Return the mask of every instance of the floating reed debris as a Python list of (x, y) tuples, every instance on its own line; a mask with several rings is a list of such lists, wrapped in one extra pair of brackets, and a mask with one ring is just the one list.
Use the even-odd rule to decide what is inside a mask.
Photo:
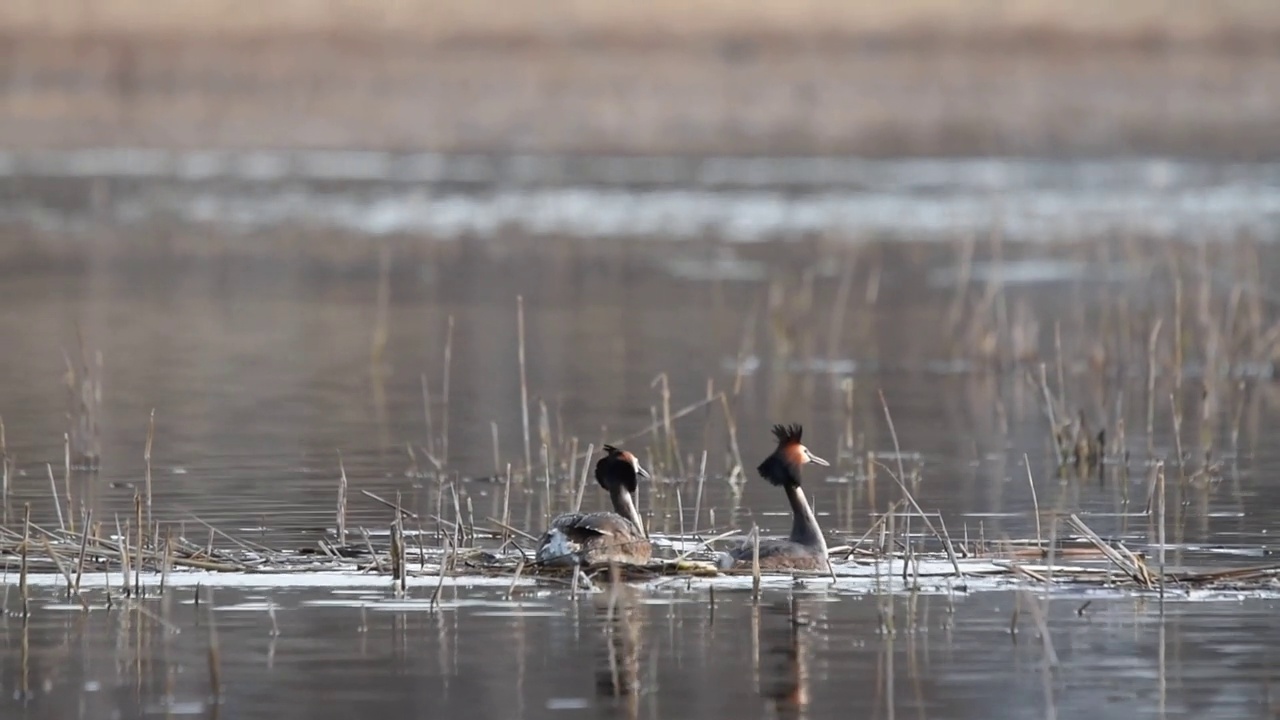
[[(166, 584), (176, 574), (194, 571), (237, 573), (377, 573), (390, 576), (398, 593), (404, 593), (414, 578), (434, 578), (437, 602), (447, 577), (509, 577), (512, 583), (529, 576), (567, 588), (578, 569), (529, 565), (526, 551), (503, 552), (462, 545), (466, 535), (462, 523), (450, 523), (442, 529), (443, 549), (424, 548), (421, 542), (410, 544), (402, 513), (383, 537), (363, 532), (363, 547), (345, 547), (341, 553), (323, 552), (323, 548), (286, 551), (257, 549), (246, 544), (207, 548), (172, 534), (173, 526), (161, 527), (166, 539), (160, 548), (137, 546), (138, 535), (131, 521), (112, 540), (95, 531), (70, 532), (39, 527), (25, 516), (21, 533), (0, 527), (0, 553), (20, 560), (19, 591), (28, 598), (28, 577), (33, 573), (60, 575), (76, 598), (81, 598), (83, 573), (94, 571), (108, 574), (120, 573), (124, 593), (140, 598), (148, 581)], [(894, 527), (898, 502), (877, 523), (885, 537), (879, 550), (857, 553), (853, 559), (830, 564), (837, 581), (892, 581), (900, 557), (908, 583), (918, 585), (923, 577), (945, 582), (956, 576), (957, 565), (962, 576), (1024, 580), (1046, 588), (1067, 584), (1156, 590), (1161, 578), (1124, 546), (1106, 543), (1073, 515), (1067, 522), (1082, 535), (1052, 550), (1048, 566), (1042, 565), (1047, 549), (1034, 540), (1002, 543), (1008, 550), (961, 561), (948, 553), (901, 546), (893, 540), (900, 529)], [(747, 541), (753, 544), (751, 568), (720, 570), (706, 547), (734, 533), (728, 531), (709, 539), (679, 538), (702, 546), (686, 550), (673, 559), (655, 559), (643, 566), (618, 566), (619, 577), (626, 582), (682, 577), (750, 576), (753, 596), (758, 597), (765, 577), (830, 577), (826, 572), (764, 571), (755, 559), (760, 530), (754, 526)], [(1244, 568), (1168, 569), (1163, 576), (1166, 586), (1236, 589), (1271, 586), (1280, 576), (1280, 563)], [(477, 538), (496, 547), (501, 534), (497, 529), (476, 528)], [(582, 568), (588, 579), (608, 579), (606, 566)], [(518, 541), (536, 542), (536, 538), (515, 528), (506, 528)], [(1121, 577), (1107, 571), (1100, 560), (1124, 571)]]
[(1110, 546), (1080, 519), (1076, 514), (1072, 513), (1067, 521), (1075, 530), (1083, 535), (1117, 567), (1135, 582), (1147, 589), (1152, 589), (1153, 583), (1149, 573), (1139, 559), (1127, 552), (1122, 552)]

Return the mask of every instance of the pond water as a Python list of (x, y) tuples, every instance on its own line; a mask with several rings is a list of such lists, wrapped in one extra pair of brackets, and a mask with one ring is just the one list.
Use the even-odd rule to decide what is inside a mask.
[[(192, 592), (180, 589), (145, 604), (149, 615), (134, 611), (90, 612), (40, 599), (28, 624), (12, 616), (0, 626), (0, 706), (12, 718), (230, 717), (335, 718), (378, 716), (521, 718), (585, 717), (674, 718), (730, 717), (1009, 718), (1047, 717), (1258, 718), (1275, 712), (1274, 601), (1164, 604), (1138, 599), (1058, 599), (1041, 608), (1030, 594), (986, 593), (970, 596), (836, 595), (819, 590), (765, 593), (756, 607), (746, 594), (681, 591), (598, 593), (575, 601), (555, 590), (507, 600), (504, 590), (477, 589), (446, 592), (434, 613), (424, 597), (393, 601), (383, 590), (218, 591), (212, 616), (217, 636), (220, 702), (211, 700), (209, 601), (196, 605)], [(1033, 603), (1049, 631), (1049, 643), (1041, 641)], [(894, 633), (879, 633), (881, 618), (893, 615)]]
[[(11, 241), (0, 289), (0, 414), (11, 471), (3, 526), (17, 528), (26, 505), (45, 527), (88, 510), (107, 527), (134, 516), (150, 413), (154, 408), (153, 517), (203, 545), (209, 524), (238, 539), (283, 547), (313, 547), (335, 527), (340, 457), (351, 487), (347, 525), (384, 533), (392, 512), (360, 491), (399, 501), (432, 531), (435, 514), (453, 518), (451, 484), (463, 517), (482, 527), (501, 517), (507, 464), (514, 468), (509, 523), (535, 534), (577, 491), (565, 458), (603, 441), (625, 441), (659, 477), (641, 490), (641, 508), (658, 534), (751, 528), (782, 534), (791, 522), (779, 493), (752, 478), (777, 422), (804, 422), (806, 444), (835, 467), (805, 476), (821, 522), (836, 542), (857, 541), (901, 492), (890, 476), (901, 456), (915, 499), (967, 544), (1034, 537), (1052, 510), (1078, 513), (1098, 532), (1151, 552), (1155, 531), (1147, 506), (1149, 460), (1167, 461), (1170, 563), (1265, 562), (1280, 506), (1280, 450), (1266, 431), (1277, 419), (1273, 366), (1275, 247), (1275, 168), (1144, 163), (1078, 169), (1012, 163), (833, 165), (825, 171), (853, 198), (871, 192), (889, 203), (826, 216), (791, 203), (805, 194), (781, 174), (757, 182), (744, 164), (718, 184), (673, 160), (656, 191), (588, 175), (594, 196), (539, 182), (517, 191), (486, 175), (474, 187), (450, 175), (403, 179), (183, 176), (162, 163), (149, 173), (88, 172), (63, 156), (34, 169), (10, 157), (3, 218)], [(385, 589), (349, 594), (297, 589), (274, 591), (279, 636), (254, 591), (217, 591), (224, 716), (348, 717), (352, 714), (689, 717), (794, 715), (801, 695), (811, 716), (930, 717), (1261, 717), (1271, 712), (1272, 600), (1165, 604), (1134, 598), (1054, 599), (1046, 615), (1058, 664), (1049, 671), (1028, 609), (1015, 644), (1008, 633), (1015, 595), (895, 597), (897, 637), (880, 635), (880, 597), (806, 592), (796, 597), (807, 624), (793, 634), (786, 595), (770, 592), (757, 613), (742, 595), (671, 591), (628, 595), (629, 628), (602, 621), (600, 602), (546, 589), (512, 607), (498, 590), (456, 588), (442, 611), (344, 606)], [(210, 714), (204, 621), (184, 589), (146, 606), (182, 632), (136, 612), (47, 610), (52, 591), (40, 590), (30, 622), (8, 616), (0, 658), (6, 718)], [(79, 358), (77, 331), (89, 358), (102, 354), (101, 469), (62, 474), (67, 408), (64, 354)], [(1099, 473), (1056, 473), (1039, 374), (1042, 361), (1050, 387), (1130, 454)], [(654, 193), (685, 194), (720, 215), (664, 236)], [(880, 236), (887, 223), (962, 217), (938, 210), (939, 194), (966, 197), (965, 222)], [(753, 191), (784, 199), (785, 208), (736, 235), (715, 224), (760, 204)], [(639, 690), (619, 696), (602, 675), (611, 642), (637, 650), (620, 664)], [(645, 226), (643, 234), (592, 226), (605, 194), (631, 202), (611, 227)], [(1104, 212), (1095, 184), (1118, 191), (1136, 177), (1144, 199)], [(367, 225), (403, 197), (428, 221)], [(529, 445), (525, 445), (517, 297), (523, 305)], [(729, 491), (735, 439), (748, 479), (740, 498)], [(440, 225), (447, 197), (463, 198), (461, 226)], [(995, 197), (1021, 182), (1048, 198)], [(494, 226), (484, 219), (496, 203), (516, 216)], [(561, 193), (521, 205), (501, 193)], [(1149, 385), (1147, 348), (1155, 334), (1156, 375)], [(605, 499), (589, 485), (582, 505), (600, 509)], [(285, 215), (259, 212), (292, 193)], [(697, 476), (704, 450), (708, 469), (699, 504)], [(554, 471), (545, 477), (539, 469), (545, 440)], [(664, 386), (675, 421), (663, 433)], [(389, 248), (385, 284), (380, 279), (379, 247)]]

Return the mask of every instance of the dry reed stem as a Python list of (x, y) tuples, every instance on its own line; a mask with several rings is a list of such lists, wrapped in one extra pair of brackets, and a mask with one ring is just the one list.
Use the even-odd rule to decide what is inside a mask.
[(397, 506), (397, 505), (367, 490), (361, 489), (362, 494), (397, 512), (399, 514), (414, 520), (420, 520), (420, 517), (415, 513)]
[(662, 413), (662, 426), (665, 443), (664, 448), (664, 463), (668, 473), (675, 472), (679, 477), (683, 477), (683, 461), (679, 453), (678, 444), (673, 432), (671, 407), (670, 402), (671, 397), (668, 374), (663, 372), (658, 374), (650, 384), (651, 389), (661, 383)]
[(727, 396), (722, 391), (719, 396), (722, 406), (730, 443), (730, 448), (734, 462), (734, 466), (726, 475), (731, 485), (740, 486), (746, 483), (747, 476), (738, 443), (736, 428), (736, 422), (730, 409)]
[(1174, 433), (1177, 466), (1179, 470), (1179, 478), (1182, 483), (1186, 481), (1184, 456), (1181, 437), (1182, 423), (1182, 413), (1175, 394), (1170, 394), (1172, 420)]
[(760, 596), (761, 575), (760, 558), (760, 546), (759, 529), (757, 525), (753, 524), (752, 533), (752, 598), (753, 604), (758, 604)]
[[(492, 440), (493, 456), (495, 473), (495, 477), (501, 476), (502, 472), (502, 468), (499, 449), (499, 434), (498, 423), (495, 421), (491, 421), (490, 424)], [(569, 474), (572, 476), (572, 472)]]
[(680, 527), (680, 537), (685, 537), (685, 500), (684, 493), (680, 493), (680, 486), (676, 486), (676, 518)]
[(53, 547), (50, 542), (48, 536), (42, 538), (42, 542), (48, 555), (54, 562), (57, 570), (64, 578), (67, 584), (67, 596), (69, 600), (73, 593), (85, 612), (89, 611), (89, 605), (86, 599), (76, 590), (73, 592), (75, 585), (69, 570), (63, 564), (60, 556)]
[(424, 418), (426, 432), (427, 446), (428, 453), (433, 456), (437, 456), (435, 445), (435, 438), (433, 424), (429, 386), (426, 373), (420, 374), (420, 384), (422, 397)]
[(548, 445), (544, 442), (541, 446), (541, 459), (543, 467), (544, 491), (544, 521), (547, 527), (550, 525), (552, 516), (552, 500), (549, 454)]
[(152, 522), (152, 454), (155, 426), (155, 409), (152, 407), (149, 417), (148, 430), (144, 450), (146, 507), (147, 511), (147, 522), (149, 526)]
[[(606, 437), (601, 437), (602, 444), (609, 444), (621, 447), (628, 443), (646, 435), (654, 434), (661, 429), (663, 424), (662, 420), (655, 420), (650, 424), (631, 434), (610, 440)], [(714, 397), (706, 398), (686, 406), (672, 413), (671, 419), (673, 422), (724, 398), (724, 393), (717, 393)], [(741, 459), (737, 450), (736, 429), (731, 429), (731, 444), (734, 455), (737, 459), (741, 468)], [(592, 452), (576, 454), (577, 459), (590, 458)], [(726, 418), (730, 416), (726, 400), (725, 407)], [(595, 448), (594, 444), (589, 446)]]
[(66, 527), (56, 485), (56, 481), (50, 463), (46, 463), (47, 472), (50, 483), (52, 495), (59, 524), (59, 528), (65, 530)]
[[(455, 534), (462, 534), (463, 520), (461, 514), (461, 507), (457, 487), (458, 481), (456, 477), (449, 485), (454, 512), (455, 524), (454, 522)], [(455, 548), (458, 543), (455, 540)]]
[(444, 349), (442, 388), (441, 428), (441, 464), (447, 463), (449, 455), (449, 416), (451, 381), (452, 348), (454, 333), (454, 316), (450, 314), (447, 321), (446, 339)]
[(904, 496), (920, 516), (930, 530), (943, 546), (945, 551), (953, 566), (958, 577), (963, 576), (949, 538), (940, 533), (933, 525), (908, 489), (902, 478), (903, 469), (902, 462), (902, 455), (895, 427), (882, 388), (878, 392), (894, 446), (897, 459), (898, 475), (896, 476), (889, 470), (891, 475), (902, 491)]
[(594, 454), (595, 443), (589, 443), (587, 448), (586, 457), (582, 467), (581, 477), (577, 489), (574, 503), (573, 512), (580, 512), (585, 490), (589, 480), (590, 459)]
[(391, 254), (390, 247), (384, 243), (379, 248), (378, 282), (376, 288), (375, 321), (371, 341), (370, 357), (372, 366), (376, 368), (381, 364), (389, 336), (389, 304), (390, 288), (389, 277), (391, 262)]
[(737, 529), (732, 529), (708, 539), (701, 541), (692, 549), (686, 550), (675, 558), (672, 562), (677, 563), (681, 562), (686, 559), (693, 553), (705, 548), (709, 549), (712, 544), (738, 533)]
[(159, 589), (160, 594), (164, 596), (168, 582), (168, 577), (173, 564), (173, 553), (171, 528), (166, 527), (164, 547), (164, 558), (161, 567), (161, 575)]
[(1024, 464), (1026, 468), (1027, 478), (1033, 502), (1033, 510), (1035, 519), (1037, 546), (1043, 546), (1040, 513), (1036, 491), (1030, 466), (1028, 454), (1024, 452)]
[(340, 473), (337, 501), (336, 520), (337, 539), (340, 547), (345, 547), (346, 543), (347, 529), (348, 479), (345, 470), (344, 460), (340, 448), (337, 452), (339, 461)]
[(1163, 602), (1165, 594), (1166, 574), (1165, 568), (1166, 556), (1166, 487), (1163, 463), (1158, 463), (1157, 468), (1158, 500), (1157, 506), (1158, 518), (1158, 552), (1159, 590), (1163, 613)]
[[(845, 561), (849, 560), (862, 544), (869, 537), (874, 533), (879, 532), (883, 536), (885, 524), (890, 514), (896, 512), (899, 505), (906, 501), (898, 501), (892, 505), (888, 514), (879, 514), (877, 519), (858, 541), (851, 546), (846, 554)], [(880, 544), (883, 549), (884, 541), (882, 536)]]
[(67, 509), (69, 521), (68, 529), (73, 532), (75, 531), (75, 520), (74, 505), (71, 490), (71, 476), (70, 445), (69, 436), (64, 432), (64, 490), (67, 503)]
[(1108, 544), (1081, 520), (1076, 514), (1072, 513), (1068, 518), (1068, 523), (1072, 525), (1075, 530), (1083, 535), (1109, 559), (1113, 564), (1137, 583), (1149, 589), (1153, 586), (1150, 579), (1133, 560)]
[(506, 470), (504, 486), (501, 524), (504, 529), (502, 539), (504, 546), (508, 539), (508, 536), (506, 528), (510, 528), (510, 498), (512, 479), (512, 474), (511, 463), (506, 464)]
[(145, 559), (144, 550), (145, 550), (143, 534), (144, 528), (142, 521), (142, 500), (139, 494), (135, 491), (134, 499), (136, 536), (137, 562), (134, 569), (134, 596), (139, 598), (142, 596), (141, 579), (140, 575)]
[(1155, 390), (1157, 371), (1157, 360), (1156, 351), (1163, 318), (1157, 318), (1153, 325), (1149, 335), (1147, 351), (1148, 357), (1147, 400), (1147, 434), (1148, 456), (1154, 456), (1154, 427), (1155, 405)]
[(84, 531), (81, 535), (81, 541), (77, 558), (76, 569), (76, 575), (74, 584), (75, 592), (79, 594), (84, 567), (89, 534), (89, 529), (92, 525), (93, 508), (87, 510), (84, 527)]
[(705, 448), (701, 454), (695, 501), (695, 513), (692, 533), (695, 537), (698, 533), (702, 504), (704, 487), (706, 476), (706, 468), (708, 456), (708, 452)]
[(122, 542), (118, 546), (120, 554), (122, 582), (122, 591), (127, 597), (131, 592), (130, 571), (132, 559), (130, 555), (129, 536), (129, 529), (127, 520), (123, 530), (120, 530), (118, 516), (117, 519), (117, 536), (122, 538)]
[(491, 517), (486, 517), (485, 519), (496, 524), (501, 528), (506, 530), (509, 532), (536, 543), (540, 540), (538, 538), (524, 531)]
[(532, 467), (529, 422), (528, 397), (526, 365), (525, 338), (524, 304), (523, 296), (517, 295), (517, 313), (518, 357), (521, 391), (521, 414), (524, 448), (525, 470), (525, 477), (529, 477), (532, 472)]
[(24, 503), (24, 526), (21, 548), (19, 589), (22, 605), (22, 616), (24, 620), (29, 617), (29, 598), (28, 575), (30, 532), (31, 527), (30, 518), (30, 503)]
[(438, 608), (442, 592), (444, 579), (446, 574), (446, 564), (445, 557), (442, 555), (439, 561), (438, 570), (438, 578), (437, 585), (432, 594), (429, 605), (429, 610), (434, 613)]
[[(274, 552), (272, 548), (247, 540), (242, 540), (232, 536), (225, 532), (215, 527), (189, 511), (186, 512), (188, 516), (209, 530), (212, 535), (218, 535), (240, 547), (242, 549), (250, 552), (259, 551), (269, 553)], [(212, 536), (210, 539), (210, 547), (212, 547)]]

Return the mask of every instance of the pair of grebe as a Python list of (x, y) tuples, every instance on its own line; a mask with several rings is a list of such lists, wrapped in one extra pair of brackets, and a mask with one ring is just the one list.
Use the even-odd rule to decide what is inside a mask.
[[(615, 512), (571, 513), (556, 517), (541, 540), (537, 558), (544, 564), (646, 563), (651, 558), (652, 549), (633, 499), (640, 478), (650, 476), (630, 452), (606, 444), (605, 455), (596, 465), (595, 476), (598, 483), (609, 493)], [(809, 462), (827, 467), (828, 462), (812, 454), (802, 443), (802, 427), (798, 425), (777, 425), (772, 429), (778, 443), (774, 452), (756, 468), (760, 476), (786, 493), (793, 515), (792, 529), (788, 538), (759, 539), (759, 564), (766, 569), (827, 570), (827, 544), (801, 486), (801, 467)], [(739, 566), (751, 566), (755, 551), (753, 542), (749, 540), (729, 552), (718, 554), (718, 565), (724, 569)]]

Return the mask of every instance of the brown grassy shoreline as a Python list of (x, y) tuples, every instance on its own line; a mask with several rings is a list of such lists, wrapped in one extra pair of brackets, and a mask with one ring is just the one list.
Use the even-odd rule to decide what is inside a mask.
[(1219, 43), (1280, 36), (1280, 5), (1262, 0), (1219, 0), (1210, 3), (1185, 0), (1130, 0), (1124, 3), (1090, 0), (1067, 4), (1036, 0), (911, 0), (889, 3), (861, 0), (758, 0), (746, 4), (729, 0), (653, 0), (649, 2), (552, 0), (536, 3), (509, 3), (502, 0), (326, 0), (253, 3), (243, 0), (186, 0), (181, 3), (157, 3), (146, 0), (13, 0), (0, 6), (0, 26), (12, 34), (67, 38), (98, 36), (156, 37), (193, 35), (225, 39), (280, 36), (399, 37), (428, 43), (492, 40), (562, 43), (590, 39), (615, 43), (659, 39), (700, 42), (737, 38), (767, 39), (937, 37), (983, 42), (994, 38), (1054, 36), (1078, 41)]
[(704, 0), (698, 3), (555, 0), (530, 5), (489, 0), (283, 0), (260, 6), (237, 0), (156, 3), (145, 0), (16, 0), (0, 4), (0, 134), (26, 149), (110, 146), (249, 148), (353, 148), (487, 152), (662, 154), (848, 154), (868, 156), (1073, 155), (1149, 154), (1247, 159), (1275, 156), (1280, 137), (1280, 4), (1255, 0), (1134, 0), (1120, 5), (1094, 0), (1069, 5), (1038, 0), (910, 0), (898, 4), (852, 0)]
[(350, 148), (484, 152), (663, 154), (849, 154), (866, 156), (1065, 155), (1155, 154), (1246, 159), (1273, 155), (1280, 146), (1280, 57), (1273, 53), (1159, 52), (1106, 49), (927, 51), (857, 47), (681, 47), (662, 49), (615, 47), (434, 47), (365, 41), (168, 39), (122, 42), (88, 39), (55, 41), (27, 38), (0, 45), (1, 134), (25, 149), (109, 146), (228, 148)]

